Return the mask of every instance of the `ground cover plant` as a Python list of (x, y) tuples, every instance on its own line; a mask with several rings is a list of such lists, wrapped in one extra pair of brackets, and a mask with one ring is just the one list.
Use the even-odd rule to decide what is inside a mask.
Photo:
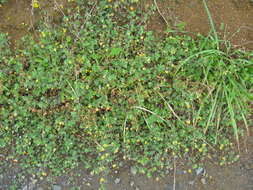
[(0, 7), (1, 5), (2, 4), (7, 2), (7, 0), (6, 0), (0, 0)]
[[(69, 13), (63, 16), (61, 24), (55, 25), (48, 23), (40, 25), (39, 32), (39, 41), (30, 36), (23, 38), (23, 48), (10, 52), (6, 35), (0, 35), (0, 135), (0, 149), (5, 150), (5, 158), (19, 163), (23, 168), (40, 169), (38, 175), (45, 175), (49, 172), (59, 174), (80, 164), (96, 173), (106, 172), (111, 168), (118, 168), (125, 162), (129, 161), (135, 165), (137, 171), (150, 176), (154, 173), (173, 166), (171, 161), (177, 156), (192, 162), (203, 160), (217, 149), (223, 150), (220, 155), (223, 161), (230, 161), (226, 155), (233, 146), (233, 139), (239, 140), (250, 130), (248, 118), (250, 111), (248, 104), (252, 100), (253, 68), (253, 52), (231, 49), (227, 42), (217, 42), (217, 38), (198, 35), (194, 38), (167, 30), (166, 36), (162, 40), (146, 29), (148, 14), (143, 15), (132, 2), (116, 1), (89, 2), (77, 1)], [(245, 128), (236, 124), (240, 121), (244, 121)]]

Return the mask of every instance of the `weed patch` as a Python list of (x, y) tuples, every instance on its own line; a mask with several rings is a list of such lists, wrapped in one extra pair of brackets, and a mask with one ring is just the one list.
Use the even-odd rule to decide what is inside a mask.
[(244, 128), (236, 126), (238, 121), (245, 121), (246, 129), (250, 130), (247, 118), (250, 112), (248, 104), (252, 99), (252, 53), (228, 49), (217, 50), (217, 41), (207, 37), (199, 36), (195, 39), (183, 35), (179, 36), (169, 32), (164, 39), (155, 38), (152, 32), (146, 30), (144, 17), (128, 3), (101, 1), (97, 4), (84, 4), (80, 1), (59, 26), (41, 26), (39, 42), (28, 36), (23, 39), (24, 47), (11, 54), (6, 47), (7, 42), (4, 36), (0, 35), (0, 57), (0, 96), (0, 148), (10, 149), (7, 158), (14, 159), (25, 168), (46, 168), (57, 174), (75, 167), (80, 163), (95, 173), (105, 172), (110, 168), (119, 168), (124, 161), (134, 162), (138, 172), (149, 175), (173, 167), (170, 162), (175, 157), (185, 158), (191, 162), (201, 161), (213, 152), (213, 148), (221, 148), (223, 157), (232, 146), (231, 141), (234, 133), (238, 142), (244, 134)]

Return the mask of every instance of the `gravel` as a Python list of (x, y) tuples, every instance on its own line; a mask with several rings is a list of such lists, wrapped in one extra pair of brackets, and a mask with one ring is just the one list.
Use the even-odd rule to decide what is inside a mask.
[(205, 178), (201, 178), (201, 180), (200, 180), (203, 185), (206, 185), (207, 183), (206, 179)]
[(62, 190), (62, 187), (58, 185), (53, 185), (52, 190)]
[(119, 184), (121, 180), (120, 178), (116, 178), (114, 181), (115, 184)]
[(132, 175), (136, 175), (137, 173), (137, 169), (135, 167), (131, 167), (130, 170), (130, 171)]
[(196, 171), (196, 175), (199, 175), (203, 173), (204, 172), (204, 168), (198, 168), (194, 171)]

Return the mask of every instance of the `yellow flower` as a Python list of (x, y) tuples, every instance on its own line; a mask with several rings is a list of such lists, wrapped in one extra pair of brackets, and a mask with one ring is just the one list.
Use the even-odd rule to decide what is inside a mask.
[(115, 164), (113, 164), (112, 167), (115, 168), (118, 166)]
[(130, 6), (129, 10), (130, 8), (130, 11), (134, 11), (136, 9), (134, 7)]
[(43, 172), (42, 171), (42, 176), (47, 176), (47, 173)]
[(33, 5), (34, 8), (39, 8), (39, 5), (37, 0), (34, 0)]
[(105, 181), (105, 180), (103, 177), (101, 179), (100, 177), (100, 181), (99, 179), (100, 183), (106, 182)]
[(186, 120), (186, 124), (190, 125), (191, 123), (191, 121), (190, 120)]

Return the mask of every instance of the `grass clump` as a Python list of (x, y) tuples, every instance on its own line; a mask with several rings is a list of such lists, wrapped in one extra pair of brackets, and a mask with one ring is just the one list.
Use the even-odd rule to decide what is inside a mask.
[[(197, 109), (196, 113), (197, 117), (204, 117), (208, 118), (203, 126), (205, 134), (212, 127), (217, 126), (217, 133), (218, 133), (221, 120), (221, 116), (226, 122), (230, 121), (225, 125), (232, 126), (237, 141), (239, 146), (239, 130), (236, 122), (241, 119), (244, 121), (247, 131), (249, 132), (248, 125), (246, 119), (247, 111), (249, 111), (248, 103), (252, 101), (252, 70), (253, 66), (252, 53), (226, 49), (223, 51), (217, 49), (215, 44), (217, 41), (202, 36), (197, 43), (198, 51), (180, 63), (177, 71), (178, 75), (185, 77), (190, 81), (196, 84), (202, 84), (202, 91), (206, 91), (203, 100)], [(200, 116), (206, 104), (211, 107), (210, 112), (204, 115)], [(197, 119), (194, 119), (194, 125), (198, 125)], [(201, 97), (204, 94), (200, 94)], [(226, 120), (225, 117), (229, 117)]]
[[(98, 5), (90, 4), (83, 4), (81, 0), (70, 15), (64, 17), (60, 26), (41, 26), (39, 42), (35, 42), (31, 37), (26, 37), (23, 42), (25, 47), (18, 50), (12, 55), (8, 54), (8, 60), (3, 53), (0, 58), (1, 62), (0, 70), (8, 69), (0, 75), (1, 88), (0, 111), (0, 123), (1, 149), (10, 149), (6, 157), (17, 160), (23, 166), (29, 168), (47, 168), (54, 172), (62, 173), (65, 169), (75, 167), (81, 163), (95, 173), (105, 172), (110, 168), (117, 168), (121, 166), (122, 160), (134, 162), (139, 172), (150, 175), (154, 172), (171, 167), (170, 162), (175, 156), (190, 159), (202, 160), (211, 151), (210, 147), (229, 146), (233, 132), (238, 140), (243, 133), (243, 128), (237, 127), (236, 123), (241, 120), (247, 121), (249, 110), (247, 104), (251, 99), (252, 82), (252, 52), (246, 52), (230, 50), (217, 50), (216, 41), (206, 37), (200, 36), (194, 39), (188, 36), (179, 36), (168, 33), (164, 39), (158, 39), (150, 32), (145, 29), (145, 20), (139, 18), (141, 14), (137, 10), (129, 9), (130, 3), (99, 1)], [(91, 15), (85, 13), (90, 12), (90, 7), (95, 7)], [(1, 38), (2, 44), (7, 43)]]

